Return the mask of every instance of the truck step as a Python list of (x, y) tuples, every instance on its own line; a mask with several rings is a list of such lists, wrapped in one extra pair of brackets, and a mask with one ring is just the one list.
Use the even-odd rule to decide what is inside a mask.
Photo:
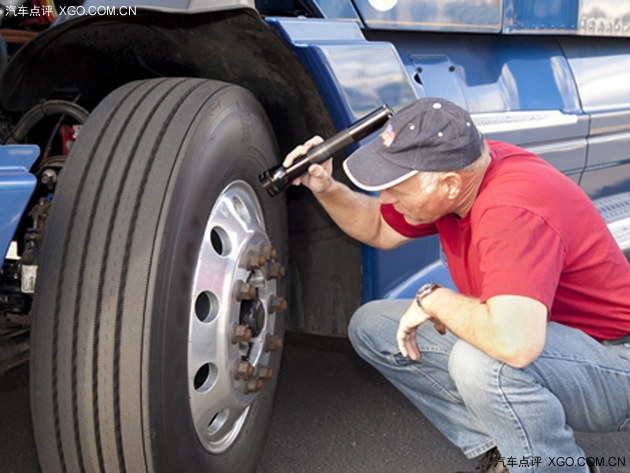
[(630, 252), (630, 192), (625, 192), (603, 198), (597, 199), (593, 201), (599, 211), (605, 220), (615, 239), (626, 255)]

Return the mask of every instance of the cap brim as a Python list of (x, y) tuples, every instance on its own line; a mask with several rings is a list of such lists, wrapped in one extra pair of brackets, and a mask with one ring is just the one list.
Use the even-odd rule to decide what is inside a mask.
[(343, 166), (344, 170), (353, 184), (362, 189), (368, 191), (379, 191), (393, 186), (408, 179), (420, 171), (398, 166), (381, 157), (379, 151), (375, 145), (378, 141), (374, 140), (363, 146), (357, 150), (343, 162)]

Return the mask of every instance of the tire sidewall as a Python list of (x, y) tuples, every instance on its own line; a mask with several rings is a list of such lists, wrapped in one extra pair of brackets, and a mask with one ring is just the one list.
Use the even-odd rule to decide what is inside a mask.
[[(260, 454), (269, 422), (277, 377), (267, 383), (252, 405), (247, 419), (237, 440), (226, 452), (216, 455), (207, 452), (197, 438), (191, 416), (188, 393), (187, 349), (192, 285), (199, 250), (208, 218), (215, 202), (225, 187), (236, 180), (243, 180), (253, 188), (262, 207), (267, 231), (273, 247), (278, 250), (280, 261), (286, 266), (288, 253), (286, 214), (284, 197), (269, 198), (258, 182), (258, 174), (275, 163), (278, 155), (270, 124), (258, 102), (245, 90), (231, 86), (220, 91), (204, 106), (191, 127), (180, 152), (164, 204), (163, 226), (157, 234), (163, 237), (155, 246), (159, 252), (153, 285), (154, 302), (150, 312), (150, 325), (145, 332), (149, 337), (149, 359), (147, 386), (149, 424), (155, 471), (182, 471), (182, 465), (188, 471), (232, 472), (253, 470)], [(271, 364), (274, 374), (278, 372), (280, 356), (278, 352), (272, 354)], [(283, 316), (277, 316), (275, 335), (282, 335), (284, 328)], [(286, 282), (278, 281), (278, 294), (286, 297)]]

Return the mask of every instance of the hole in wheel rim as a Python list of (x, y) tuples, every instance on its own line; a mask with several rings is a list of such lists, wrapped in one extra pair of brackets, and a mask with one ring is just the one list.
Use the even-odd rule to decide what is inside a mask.
[(209, 390), (214, 384), (217, 378), (218, 370), (214, 364), (210, 363), (205, 363), (198, 369), (194, 377), (193, 384), (194, 389), (198, 392), (204, 392)]
[(228, 236), (224, 229), (218, 226), (211, 229), (210, 236), (211, 244), (213, 249), (221, 256), (227, 255), (230, 251), (230, 241)]
[(210, 422), (207, 429), (208, 431), (208, 435), (212, 436), (218, 432), (223, 426), (228, 418), (229, 414), (229, 409), (223, 409), (216, 414)]
[(195, 301), (195, 314), (200, 321), (207, 323), (211, 322), (215, 319), (219, 312), (219, 299), (214, 293), (207, 291), (199, 293)]

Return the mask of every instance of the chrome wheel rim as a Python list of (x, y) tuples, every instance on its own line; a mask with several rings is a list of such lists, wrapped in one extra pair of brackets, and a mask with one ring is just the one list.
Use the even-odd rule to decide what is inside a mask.
[(276, 326), (276, 312), (281, 312), (276, 299), (278, 263), (274, 262), (274, 253), (265, 225), (262, 208), (252, 187), (244, 181), (237, 180), (224, 188), (214, 205), (207, 222), (197, 260), (192, 288), (188, 338), (188, 374), (190, 410), (198, 439), (209, 453), (218, 454), (224, 452), (234, 443), (242, 429), (252, 406), (270, 373), (267, 368), (271, 349), (275, 349), (273, 334)]

